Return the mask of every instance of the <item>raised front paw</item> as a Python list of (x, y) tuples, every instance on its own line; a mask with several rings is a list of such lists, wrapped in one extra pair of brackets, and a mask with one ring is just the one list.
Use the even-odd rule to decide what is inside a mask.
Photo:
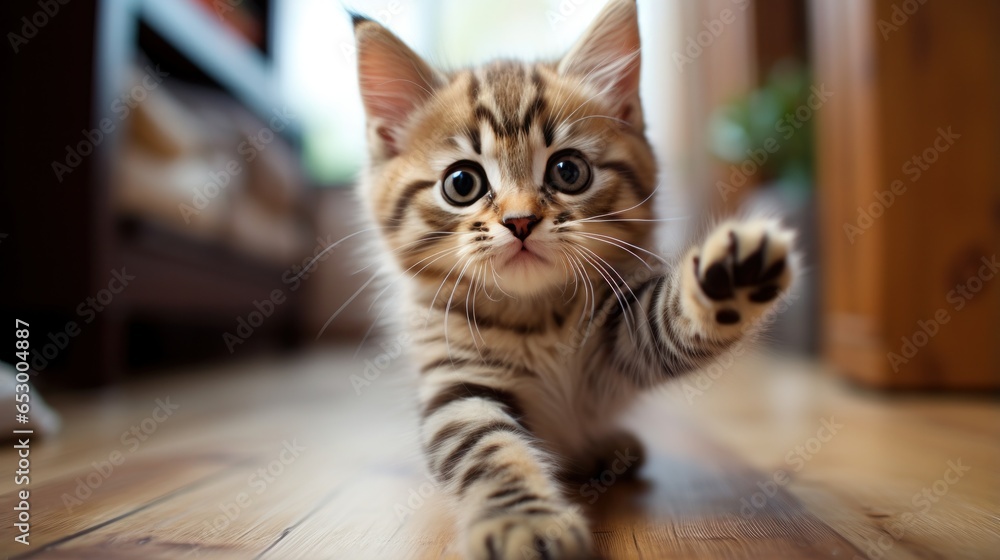
[(721, 325), (734, 325), (757, 318), (766, 308), (765, 304), (772, 301), (789, 287), (793, 274), (789, 261), (795, 232), (781, 226), (777, 220), (759, 219), (741, 222), (726, 222), (714, 230), (699, 249), (694, 250), (691, 266), (699, 292), (699, 300), (708, 315), (706, 319)]
[(515, 512), (497, 512), (473, 523), (466, 534), (467, 558), (477, 560), (543, 559), (548, 560), (584, 560), (593, 558), (591, 534), (585, 519), (576, 507), (553, 509), (546, 504), (535, 507), (520, 508)]

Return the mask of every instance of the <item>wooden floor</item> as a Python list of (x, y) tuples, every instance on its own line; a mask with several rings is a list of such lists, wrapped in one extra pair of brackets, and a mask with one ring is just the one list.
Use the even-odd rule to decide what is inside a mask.
[[(400, 363), (394, 363), (357, 394), (348, 377), (364, 373), (366, 353), (352, 360), (353, 348), (295, 359), (211, 368), (135, 384), (99, 395), (54, 400), (67, 422), (62, 435), (32, 444), (30, 547), (13, 542), (13, 476), (0, 479), (2, 552), (12, 558), (65, 559), (287, 558), (324, 559), (454, 558), (447, 509), (433, 484), (423, 476), (414, 441), (414, 417)], [(963, 559), (1000, 557), (1000, 405), (984, 398), (909, 396), (887, 399), (846, 386), (815, 366), (801, 362), (756, 358), (711, 377), (692, 377), (650, 397), (626, 420), (647, 444), (651, 456), (639, 482), (619, 481), (608, 472), (601, 483), (580, 489), (578, 499), (595, 518), (594, 535), (603, 555), (610, 559), (713, 558)], [(0, 454), (0, 466), (10, 474), (17, 462), (9, 444)], [(153, 414), (159, 402), (177, 410)]]

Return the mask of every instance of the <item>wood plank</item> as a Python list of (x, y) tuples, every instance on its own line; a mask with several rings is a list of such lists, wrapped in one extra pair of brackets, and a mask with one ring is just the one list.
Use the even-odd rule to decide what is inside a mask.
[[(73, 410), (82, 421), (38, 449), (40, 458), (69, 462), (32, 486), (34, 520), (31, 549), (12, 548), (13, 533), (4, 528), (3, 552), (37, 558), (251, 558), (457, 558), (449, 502), (425, 476), (418, 448), (411, 386), (400, 363), (357, 395), (348, 377), (360, 364), (351, 359), (353, 348), (284, 363), (271, 362), (131, 385), (109, 406), (107, 397), (78, 398)], [(910, 522), (881, 558), (982, 558), (1000, 547), (1000, 527), (997, 523), (1000, 411), (995, 399), (911, 397), (887, 399), (845, 386), (810, 363), (748, 358), (728, 369), (689, 402), (684, 387), (700, 378), (692, 376), (648, 397), (623, 420), (647, 443), (650, 458), (638, 481), (615, 480), (603, 494), (580, 487), (569, 490), (594, 520), (594, 537), (605, 558), (862, 558), (871, 543), (891, 532), (913, 507), (913, 496), (943, 477), (948, 460), (960, 459), (971, 467), (929, 510)], [(167, 393), (189, 406), (109, 477), (80, 508), (68, 513), (60, 501), (94, 456), (106, 456), (116, 432), (147, 410), (151, 395)], [(787, 456), (799, 446), (809, 448), (825, 418), (844, 426), (797, 467)], [(292, 461), (276, 465), (289, 438), (305, 449)], [(96, 427), (93, 454), (82, 449), (89, 428)], [(258, 468), (280, 469), (262, 488)], [(785, 484), (770, 484), (779, 469), (790, 474)], [(0, 520), (10, 528), (11, 513), (3, 513)], [(0, 462), (14, 457), (4, 449)]]
[(315, 472), (303, 477), (303, 465), (296, 460), (286, 465), (278, 459), (280, 447), (274, 457), (244, 464), (230, 471), (215, 484), (202, 486), (198, 491), (178, 495), (132, 515), (126, 522), (106, 526), (51, 549), (46, 557), (57, 558), (100, 557), (125, 558), (141, 557), (156, 559), (187, 557), (218, 559), (253, 558), (277, 542), (288, 526), (287, 519), (300, 515), (317, 498), (315, 486), (301, 482), (317, 478)]
[[(810, 368), (801, 361), (771, 362), (750, 364), (740, 375), (727, 378), (727, 385), (708, 393), (692, 412), (714, 440), (722, 442), (762, 472), (795, 471), (786, 487), (805, 507), (870, 557), (901, 558), (987, 558), (1000, 548), (1000, 485), (996, 476), (1000, 467), (1000, 410), (995, 399), (920, 395), (892, 398), (847, 387), (831, 375), (802, 376), (802, 370)], [(844, 426), (831, 440), (808, 447), (826, 418)], [(790, 464), (786, 458), (803, 446), (808, 459)], [(951, 464), (970, 468), (959, 476), (948, 473)], [(761, 407), (761, 403), (785, 402), (785, 406)], [(921, 497), (925, 488), (932, 492), (930, 498)]]
[[(11, 508), (4, 509), (0, 514), (3, 530), (0, 536), (0, 553), (11, 554), (40, 552), (49, 544), (126, 519), (140, 511), (154, 507), (158, 503), (211, 484), (233, 467), (239, 458), (223, 454), (181, 455), (130, 460), (116, 466), (109, 463), (106, 470), (88, 469), (80, 472), (78, 476), (70, 475), (40, 486), (33, 486), (30, 491), (31, 519), (30, 546), (26, 547), (13, 541), (17, 531), (14, 526), (16, 512)], [(3, 504), (16, 504), (15, 494), (4, 494), (0, 499)]]

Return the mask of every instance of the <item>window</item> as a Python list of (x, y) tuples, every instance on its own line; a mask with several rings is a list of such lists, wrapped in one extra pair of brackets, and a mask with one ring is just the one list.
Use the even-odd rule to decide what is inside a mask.
[[(364, 117), (357, 85), (353, 35), (350, 20), (340, 3), (327, 0), (284, 0), (277, 4), (275, 56), (277, 71), (286, 96), (302, 123), (305, 165), (319, 184), (332, 185), (351, 183), (364, 160)], [(502, 2), (458, 0), (350, 0), (345, 4), (351, 9), (383, 23), (421, 55), (442, 68), (458, 68), (493, 58), (554, 59), (567, 51), (604, 6), (604, 0), (506, 0)], [(642, 2), (639, 9), (644, 36), (644, 93), (647, 117), (654, 142), (669, 147), (669, 139), (656, 137), (656, 131), (669, 130), (675, 95), (669, 94), (678, 78), (669, 57), (672, 29), (667, 29), (672, 9), (659, 2)]]

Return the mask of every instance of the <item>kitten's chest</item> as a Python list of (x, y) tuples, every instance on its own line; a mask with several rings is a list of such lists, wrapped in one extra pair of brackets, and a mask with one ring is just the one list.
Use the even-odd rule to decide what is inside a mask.
[(431, 351), (443, 351), (449, 356), (487, 363), (502, 363), (531, 375), (547, 379), (562, 378), (569, 372), (580, 372), (591, 362), (593, 342), (597, 338), (593, 332), (587, 333), (587, 316), (581, 319), (579, 306), (539, 305), (526, 309), (519, 309), (512, 306), (480, 306), (474, 310), (463, 305), (447, 309), (435, 309), (419, 328), (419, 337)]
[(579, 369), (579, 359), (582, 340), (564, 323), (560, 325), (551, 320), (541, 320), (531, 323), (514, 322), (502, 323), (497, 319), (476, 318), (468, 324), (443, 326), (449, 340), (465, 340), (467, 344), (471, 342), (477, 353), (486, 359), (495, 358), (537, 375), (549, 377), (562, 374), (566, 370)]
[(550, 379), (565, 377), (571, 373), (581, 371), (580, 348), (575, 344), (572, 335), (560, 327), (550, 329), (544, 332), (524, 335), (520, 334), (513, 336), (495, 336), (491, 342), (491, 351), (501, 354), (509, 361), (516, 362), (519, 367), (541, 378)]

